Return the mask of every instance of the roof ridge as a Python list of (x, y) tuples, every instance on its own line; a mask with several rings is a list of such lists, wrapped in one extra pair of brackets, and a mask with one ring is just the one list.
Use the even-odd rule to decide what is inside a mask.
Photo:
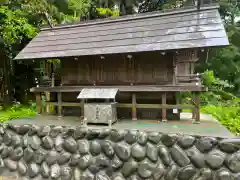
[[(57, 30), (67, 28), (71, 28), (78, 27), (95, 25), (100, 24), (110, 23), (126, 21), (133, 20), (144, 19), (149, 18), (162, 16), (179, 14), (182, 13), (195, 12), (197, 11), (196, 6), (194, 9), (192, 5), (191, 7), (187, 7), (178, 9), (170, 9), (160, 11), (156, 11), (145, 13), (140, 13), (132, 15), (121, 16), (116, 18), (109, 18), (93, 20), (85, 21), (80, 21), (73, 23), (67, 24), (61, 25), (63, 24), (56, 25), (55, 27), (51, 28), (50, 27), (42, 28), (41, 31), (52, 30)], [(200, 10), (201, 11), (209, 10), (213, 9), (217, 9), (219, 8), (218, 4), (213, 4), (210, 6), (202, 6)]]

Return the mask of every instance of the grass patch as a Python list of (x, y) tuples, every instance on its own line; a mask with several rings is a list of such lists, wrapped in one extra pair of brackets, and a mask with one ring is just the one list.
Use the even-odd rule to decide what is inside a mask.
[(208, 105), (206, 106), (201, 108), (201, 112), (208, 114), (210, 114), (218, 120), (228, 129), (233, 133), (235, 133), (238, 137), (240, 134), (240, 107), (238, 104), (237, 106), (231, 105), (233, 106), (226, 105), (218, 106), (212, 105)]
[(32, 117), (36, 115), (36, 112), (34, 108), (28, 107), (17, 107), (17, 109), (14, 105), (13, 107), (5, 109), (6, 110), (1, 110), (0, 113), (0, 122), (4, 122), (15, 119), (30, 117)]

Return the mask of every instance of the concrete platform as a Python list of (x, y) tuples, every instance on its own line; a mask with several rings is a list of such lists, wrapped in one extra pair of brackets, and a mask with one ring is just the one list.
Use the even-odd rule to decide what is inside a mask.
[[(201, 124), (192, 124), (191, 113), (181, 113), (181, 121), (175, 121), (161, 122), (157, 120), (135, 120), (137, 121), (129, 120), (120, 120), (112, 125), (112, 128), (117, 129), (137, 129), (143, 131), (157, 131), (167, 133), (174, 133), (194, 135), (209, 136), (221, 137), (228, 138), (232, 138), (236, 136), (230, 132), (222, 125), (215, 119), (210, 115), (205, 114), (201, 114)], [(24, 119), (13, 120), (9, 123), (18, 124), (35, 124), (40, 126), (45, 125), (52, 125), (75, 126), (80, 126), (80, 119), (77, 117), (64, 117), (61, 119), (59, 119), (55, 116), (38, 116), (34, 118)], [(108, 126), (104, 125), (87, 125), (91, 128), (108, 128)]]

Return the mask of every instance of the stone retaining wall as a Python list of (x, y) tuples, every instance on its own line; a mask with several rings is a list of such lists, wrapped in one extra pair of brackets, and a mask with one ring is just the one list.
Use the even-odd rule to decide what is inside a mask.
[(40, 127), (33, 125), (20, 125), (22, 126), (4, 124), (0, 126), (0, 152), (1, 156), (0, 161), (0, 177), (11, 175), (18, 175), (20, 179), (36, 179), (40, 180), (44, 179), (75, 180), (138, 180), (142, 179), (153, 180), (240, 180), (240, 139), (234, 139), (230, 140), (211, 137), (200, 137), (184, 135), (170, 134), (163, 134), (156, 132), (140, 132), (136, 130), (111, 130), (107, 129), (97, 130), (92, 130), (82, 127), (70, 128), (59, 126), (48, 126)]

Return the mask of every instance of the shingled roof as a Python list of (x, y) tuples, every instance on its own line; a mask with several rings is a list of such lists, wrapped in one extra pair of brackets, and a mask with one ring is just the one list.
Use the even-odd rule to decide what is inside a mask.
[(92, 21), (78, 24), (55, 26), (57, 27), (42, 29), (40, 33), (19, 53), (15, 59), (26, 59), (49, 58), (91, 55), (98, 55), (118, 53), (125, 53), (149, 51), (164, 50), (164, 51), (169, 50), (189, 48), (223, 46), (229, 44), (227, 36), (218, 11), (218, 7), (214, 6), (209, 7), (204, 7), (199, 11), (195, 8), (190, 9), (178, 10), (167, 12), (158, 12), (122, 17), (113, 20), (109, 19), (98, 21)]

